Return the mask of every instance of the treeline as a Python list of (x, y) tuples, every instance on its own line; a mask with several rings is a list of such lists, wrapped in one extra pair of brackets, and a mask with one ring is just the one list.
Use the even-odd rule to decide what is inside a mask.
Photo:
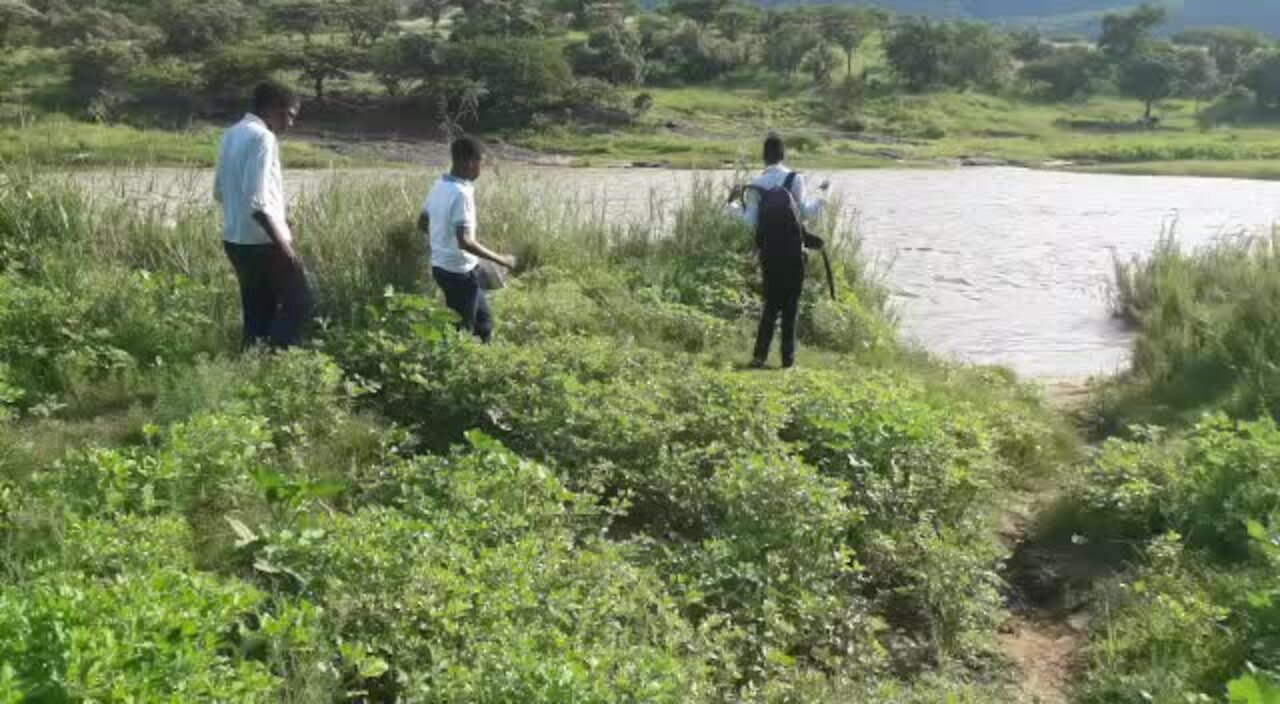
[(893, 16), (879, 9), (841, 6), (770, 8), (728, 0), (674, 0), (653, 11), (624, 0), (225, 0), (0, 0), (0, 45), (56, 47), (65, 57), (69, 77), (59, 99), (100, 119), (127, 113), (186, 117), (239, 104), (246, 86), (276, 73), (307, 87), (316, 99), (360, 104), (417, 102), (447, 121), (531, 121), (584, 113), (633, 117), (653, 103), (644, 96), (624, 100), (626, 87), (711, 84), (733, 76), (814, 85), (836, 109), (848, 108), (870, 95), (948, 89), (1012, 92), (1060, 102), (1117, 91), (1143, 102), (1148, 119), (1159, 101), (1176, 96), (1208, 101), (1227, 94), (1268, 110), (1280, 104), (1280, 53), (1272, 41), (1247, 29), (1207, 29), (1184, 32), (1171, 41), (1155, 38), (1154, 31), (1166, 18), (1164, 10), (1152, 5), (1105, 17), (1098, 42), (1052, 41), (1032, 31), (1009, 31), (981, 23)]

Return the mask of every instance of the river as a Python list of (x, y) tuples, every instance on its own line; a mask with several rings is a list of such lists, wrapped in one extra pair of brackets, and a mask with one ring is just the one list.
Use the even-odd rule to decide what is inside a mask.
[[(1098, 175), (1002, 168), (922, 170), (897, 169), (818, 172), (810, 178), (828, 178), (848, 216), (856, 219), (866, 254), (894, 292), (893, 300), (907, 336), (939, 354), (975, 363), (1007, 365), (1023, 376), (1046, 379), (1076, 379), (1120, 371), (1126, 362), (1132, 338), (1108, 313), (1107, 288), (1115, 259), (1147, 254), (1163, 233), (1174, 232), (1185, 246), (1197, 246), (1222, 236), (1265, 230), (1280, 221), (1280, 183), (1245, 180)], [(677, 201), (699, 174), (668, 170), (506, 167), (499, 183), (515, 179), (537, 183), (555, 197), (577, 198), (612, 220), (645, 218)], [(208, 175), (159, 170), (123, 190), (141, 189), (153, 194), (175, 189), (202, 197), (208, 192)], [(335, 174), (296, 171), (285, 174), (295, 197), (302, 196)], [(124, 173), (78, 177), (119, 185)], [(394, 178), (419, 178), (413, 173), (395, 172)], [(421, 173), (424, 192), (431, 176)]]

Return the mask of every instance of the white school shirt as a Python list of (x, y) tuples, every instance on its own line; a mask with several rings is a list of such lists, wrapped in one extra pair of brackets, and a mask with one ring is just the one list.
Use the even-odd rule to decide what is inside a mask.
[(474, 185), (469, 181), (445, 173), (435, 184), (426, 198), (422, 209), (429, 219), (429, 241), (431, 256), (431, 265), (450, 272), (462, 274), (471, 272), (479, 263), (479, 258), (461, 249), (457, 235), (457, 228), (464, 225), (474, 233), (477, 225)]
[[(757, 227), (759, 211), (760, 193), (756, 188), (766, 191), (782, 187), (792, 170), (780, 163), (767, 167), (764, 172), (753, 181), (754, 188), (748, 188), (744, 195), (745, 208), (735, 203), (731, 207), (731, 213), (741, 217), (753, 230)], [(809, 221), (820, 216), (825, 206), (825, 202), (820, 193), (817, 198), (808, 199), (804, 175), (797, 173), (792, 183), (791, 191), (799, 207), (800, 214), (802, 221)]]
[(215, 177), (214, 197), (222, 206), (224, 218), (224, 241), (244, 245), (272, 244), (273, 240), (253, 217), (255, 212), (262, 212), (270, 218), (284, 241), (292, 241), (292, 235), (287, 223), (286, 203), (277, 137), (257, 115), (246, 114), (241, 121), (226, 131), (221, 143)]

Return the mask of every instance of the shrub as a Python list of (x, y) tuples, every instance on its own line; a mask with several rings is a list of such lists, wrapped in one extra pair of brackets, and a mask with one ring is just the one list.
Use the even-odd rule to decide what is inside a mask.
[(705, 645), (683, 621), (653, 575), (626, 562), (623, 553), (596, 538), (575, 538), (564, 502), (574, 500), (545, 469), (515, 457), (476, 436), (477, 451), (406, 467), (403, 511), (372, 507), (317, 523), (319, 539), (293, 533), (270, 535), (265, 549), (274, 563), (294, 569), (339, 628), (348, 683), (378, 696), (437, 701), (701, 701), (709, 695)]

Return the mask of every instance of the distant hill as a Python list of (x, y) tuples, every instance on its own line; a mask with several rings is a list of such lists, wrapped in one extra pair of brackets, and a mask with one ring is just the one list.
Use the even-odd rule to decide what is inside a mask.
[[(1141, 3), (1137, 0), (830, 0), (839, 4), (878, 5), (902, 14), (921, 14), (940, 17), (968, 18), (1039, 27), (1047, 31), (1096, 32), (1101, 17), (1109, 12), (1131, 8)], [(1164, 29), (1174, 31), (1195, 26), (1236, 26), (1247, 27), (1280, 37), (1280, 0), (1172, 0), (1162, 3), (1170, 8), (1171, 19)], [(764, 2), (764, 4), (800, 4), (785, 2)]]

